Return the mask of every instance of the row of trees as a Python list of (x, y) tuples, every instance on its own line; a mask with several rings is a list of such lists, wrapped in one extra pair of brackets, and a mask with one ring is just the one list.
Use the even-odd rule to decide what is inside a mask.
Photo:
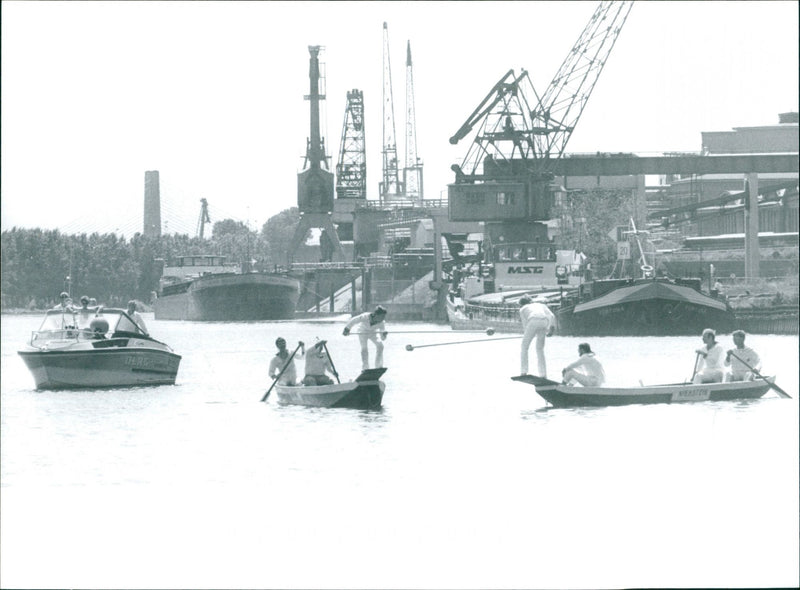
[(225, 256), (232, 262), (255, 261), (255, 268), (265, 270), (286, 264), (286, 252), (300, 215), (296, 207), (280, 213), (266, 222), (260, 232), (251, 231), (241, 222), (228, 219), (214, 223), (211, 239), (192, 238), (187, 235), (165, 235), (151, 239), (139, 233), (128, 239), (112, 234), (63, 234), (57, 230), (27, 229), (15, 228), (2, 232), (1, 241), (0, 305), (3, 309), (18, 308), (43, 308), (56, 304), (60, 291), (68, 291), (75, 300), (85, 294), (107, 305), (121, 305), (131, 298), (149, 302), (152, 292), (157, 290), (163, 262), (181, 255), (216, 254)]

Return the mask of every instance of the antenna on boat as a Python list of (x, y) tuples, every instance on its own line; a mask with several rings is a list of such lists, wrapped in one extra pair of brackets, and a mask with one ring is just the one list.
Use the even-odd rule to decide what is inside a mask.
[(646, 230), (637, 230), (634, 220), (630, 217), (630, 223), (632, 230), (626, 232), (629, 236), (632, 235), (636, 241), (640, 254), (640, 258), (641, 264), (640, 268), (642, 272), (643, 278), (648, 278), (653, 271), (653, 265), (648, 264), (645, 253), (639, 235), (647, 235), (650, 233)]

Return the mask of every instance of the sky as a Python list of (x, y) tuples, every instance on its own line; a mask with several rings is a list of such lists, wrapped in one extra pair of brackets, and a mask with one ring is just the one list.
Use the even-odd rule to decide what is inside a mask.
[[(348, 90), (364, 91), (368, 198), (377, 199), (382, 147), (383, 21), (388, 24), (397, 150), (402, 165), (405, 129), (405, 47), (412, 46), (418, 155), (424, 164), (424, 192), (427, 199), (446, 198), (446, 185), (454, 180), (450, 166), (464, 160), (472, 136), (452, 147), (448, 140), (506, 71), (526, 69), (539, 95), (544, 91), (595, 10), (597, 2), (36, 2), (2, 1), (2, 139), (0, 197), (2, 229), (39, 227), (72, 233), (116, 231), (129, 237), (142, 228), (145, 170), (159, 170), (164, 231), (195, 234), (202, 198), (208, 199), (212, 222), (231, 217), (258, 230), (271, 216), (297, 204), (297, 174), (302, 168), (309, 123), (308, 45), (321, 45), (326, 79), (323, 131), (333, 171), (337, 162)], [(636, 2), (567, 147), (567, 152), (621, 151), (653, 154), (670, 151), (700, 151), (701, 132), (778, 123), (778, 113), (798, 110), (798, 2), (646, 2)]]

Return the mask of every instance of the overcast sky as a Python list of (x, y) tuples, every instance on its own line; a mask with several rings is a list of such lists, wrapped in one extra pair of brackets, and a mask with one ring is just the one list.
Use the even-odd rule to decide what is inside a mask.
[[(173, 220), (167, 230), (195, 234), (200, 198), (208, 199), (213, 221), (231, 217), (258, 228), (271, 216), (296, 204), (296, 173), (301, 170), (308, 130), (308, 45), (322, 45), (327, 79), (325, 135), (333, 170), (338, 156), (347, 91), (356, 87), (364, 92), (369, 198), (376, 198), (381, 172), (382, 22), (388, 22), (399, 157), (404, 155), (405, 45), (410, 40), (412, 46), (419, 157), (424, 161), (425, 198), (443, 197), (453, 176), (449, 165), (462, 161), (472, 137), (452, 147), (448, 140), (501, 76), (510, 68), (527, 69), (539, 94), (544, 91), (596, 8), (597, 2), (20, 2), (2, 1), (2, 226), (57, 228), (70, 232), (119, 231), (129, 237), (141, 229), (145, 170), (160, 171), (164, 220)], [(798, 2), (638, 2), (634, 6), (566, 151), (571, 152), (618, 151), (642, 152), (699, 151), (701, 132), (778, 123), (778, 113), (798, 110)]]

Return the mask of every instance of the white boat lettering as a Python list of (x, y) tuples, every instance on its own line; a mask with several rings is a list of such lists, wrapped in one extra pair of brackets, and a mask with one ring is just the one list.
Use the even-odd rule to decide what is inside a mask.
[(512, 266), (508, 268), (508, 274), (542, 274), (544, 267), (542, 266)]
[(705, 400), (709, 399), (710, 392), (709, 388), (688, 388), (684, 389), (680, 389), (673, 393), (672, 397), (673, 401), (684, 401)]

